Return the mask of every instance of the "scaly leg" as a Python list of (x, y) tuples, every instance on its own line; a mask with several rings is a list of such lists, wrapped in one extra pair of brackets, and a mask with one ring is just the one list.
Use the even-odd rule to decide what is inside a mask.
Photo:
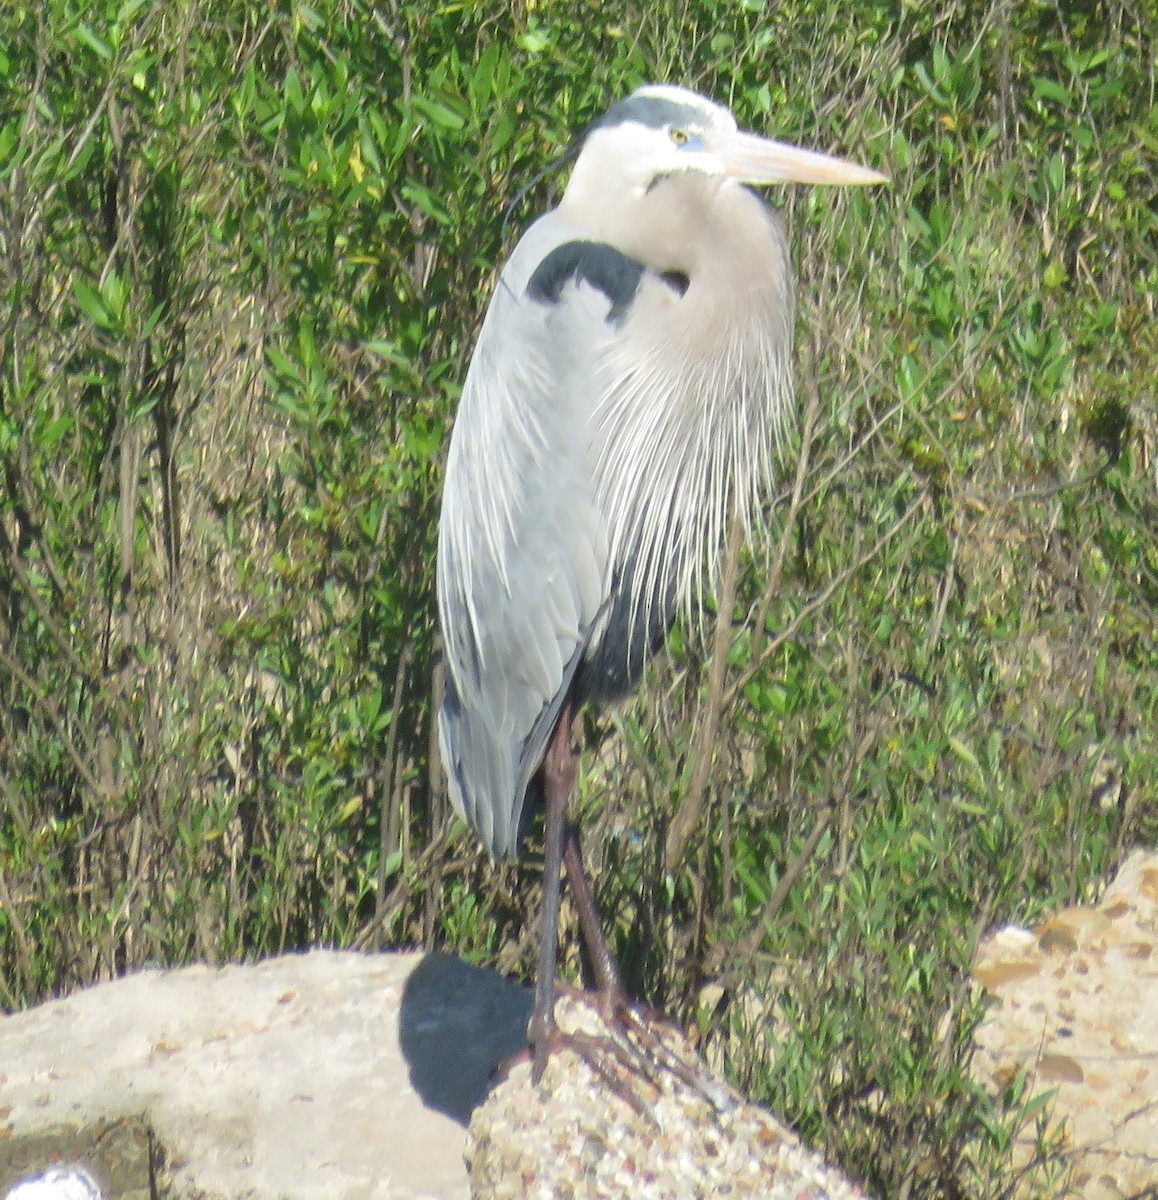
[(550, 1041), (555, 1032), (554, 1006), (561, 877), (566, 822), (565, 815), (566, 803), (576, 775), (576, 761), (570, 742), (571, 702), (566, 700), (560, 713), (542, 764), (546, 815), (543, 905), (539, 964), (529, 1036), (534, 1052), (532, 1079), (536, 1084), (540, 1081), (548, 1058)]
[[(563, 857), (569, 886), (590, 961), (597, 980), (600, 1012), (609, 1029), (617, 1031), (626, 1041), (610, 1044), (613, 1059), (641, 1073), (658, 1087), (660, 1074), (666, 1069), (704, 1096), (719, 1111), (726, 1111), (735, 1105), (735, 1097), (701, 1070), (685, 1061), (669, 1049), (657, 1028), (665, 1019), (631, 1004), (622, 983), (614, 956), (608, 944), (583, 864), (579, 834), (576, 827), (568, 823), (565, 830)], [(640, 1111), (644, 1111), (637, 1097), (599, 1061), (597, 1043), (584, 1037), (581, 1053), (617, 1093)], [(624, 1048), (630, 1048), (630, 1057), (625, 1059)]]
[[(533, 1051), (532, 1082), (540, 1083), (553, 1043), (570, 1045), (620, 1097), (646, 1116), (649, 1108), (630, 1086), (630, 1077), (642, 1075), (658, 1088), (657, 1071), (668, 1070), (699, 1091), (721, 1112), (735, 1104), (728, 1091), (670, 1051), (654, 1027), (656, 1017), (637, 1011), (627, 998), (585, 873), (577, 829), (566, 820), (566, 805), (578, 769), (571, 743), (571, 704), (567, 702), (560, 714), (543, 760), (543, 783), (546, 814), (543, 907), (539, 963), (529, 1035)], [(598, 987), (599, 1008), (609, 1030), (619, 1032), (605, 1039), (577, 1033), (562, 1036), (555, 1023), (557, 948), (563, 866)]]
[(598, 986), (601, 1007), (605, 1020), (614, 1020), (628, 1008), (628, 999), (620, 978), (615, 959), (606, 939), (598, 911), (583, 864), (578, 829), (568, 822), (565, 829), (563, 857), (572, 898), (576, 908), (581, 930)]

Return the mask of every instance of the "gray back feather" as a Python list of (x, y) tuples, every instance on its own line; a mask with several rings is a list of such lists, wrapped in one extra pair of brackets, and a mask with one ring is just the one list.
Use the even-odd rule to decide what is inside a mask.
[(593, 289), (571, 287), (565, 303), (543, 305), (524, 294), (532, 270), (550, 250), (573, 237), (573, 231), (558, 214), (548, 214), (529, 230), (503, 272), (488, 311), (464, 387), (448, 459), (438, 554), (439, 607), (449, 669), (448, 697), (439, 715), (439, 732), (453, 799), (494, 857), (516, 854), (525, 789), (542, 753), (608, 593), (607, 539), (595, 505), (591, 465), (582, 449), (588, 443), (594, 357), (604, 329), (608, 301)]
[[(518, 849), (526, 792), (569, 691), (575, 699), (616, 697), (632, 685), (669, 628), (679, 602), (696, 608), (705, 576), (711, 584), (728, 523), (737, 512), (749, 526), (756, 517), (790, 410), (791, 276), (783, 232), (773, 214), (753, 193), (696, 177), (661, 180), (643, 199), (668, 226), (629, 213), (628, 235), (568, 218), (566, 203), (531, 226), (502, 273), (481, 331), (453, 431), (440, 526), (438, 565), (439, 605), (450, 679), (438, 726), (453, 800), (494, 857), (513, 857)], [(687, 261), (671, 260), (671, 245), (696, 251)]]

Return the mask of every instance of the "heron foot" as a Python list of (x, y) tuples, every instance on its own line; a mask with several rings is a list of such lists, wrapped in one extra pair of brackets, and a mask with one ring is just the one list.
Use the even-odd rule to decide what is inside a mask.
[(531, 1021), (527, 1045), (499, 1062), (491, 1071), (491, 1087), (505, 1082), (517, 1067), (530, 1062), (532, 1083), (536, 1086), (541, 1082), (550, 1055), (569, 1051), (577, 1055), (606, 1086), (643, 1117), (651, 1116), (648, 1107), (627, 1084), (626, 1080), (644, 1078), (658, 1096), (660, 1081), (649, 1073), (646, 1060), (636, 1052), (630, 1039), (613, 1035), (611, 1023), (604, 1014), (603, 997), (598, 993), (589, 993), (564, 985), (559, 989), (570, 1002), (584, 1004), (596, 1010), (607, 1027), (607, 1033), (591, 1033), (579, 1028), (563, 1030), (555, 1022), (553, 1011), (547, 1022)]
[(584, 991), (561, 983), (558, 988), (564, 1025), (561, 1029), (552, 1016), (550, 1029), (531, 1031), (531, 1046), (518, 1061), (533, 1057), (532, 1079), (537, 1085), (550, 1055), (571, 1050), (610, 1090), (641, 1115), (656, 1121), (654, 1105), (663, 1093), (681, 1086), (700, 1095), (718, 1113), (733, 1110), (742, 1099), (723, 1082), (712, 1077), (703, 1064), (697, 1061), (678, 1026), (665, 1016), (643, 1006), (630, 1003), (618, 995)]

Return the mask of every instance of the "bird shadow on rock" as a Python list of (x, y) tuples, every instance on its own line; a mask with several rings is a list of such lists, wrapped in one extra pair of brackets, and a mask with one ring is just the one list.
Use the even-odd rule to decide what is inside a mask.
[(427, 1106), (446, 1115), (466, 1128), (475, 1109), (487, 1096), (496, 1066), (527, 1046), (527, 1026), (532, 1006), (531, 992), (495, 973), (443, 952), (427, 954), (408, 977), (402, 996), (399, 1019), (400, 1046), (409, 1070), (411, 1084)]

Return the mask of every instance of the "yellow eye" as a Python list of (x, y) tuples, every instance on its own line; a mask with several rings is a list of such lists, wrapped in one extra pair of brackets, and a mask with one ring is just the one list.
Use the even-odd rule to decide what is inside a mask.
[(672, 142), (677, 146), (684, 146), (689, 140), (689, 136), (684, 130), (677, 128), (672, 128), (669, 132)]

